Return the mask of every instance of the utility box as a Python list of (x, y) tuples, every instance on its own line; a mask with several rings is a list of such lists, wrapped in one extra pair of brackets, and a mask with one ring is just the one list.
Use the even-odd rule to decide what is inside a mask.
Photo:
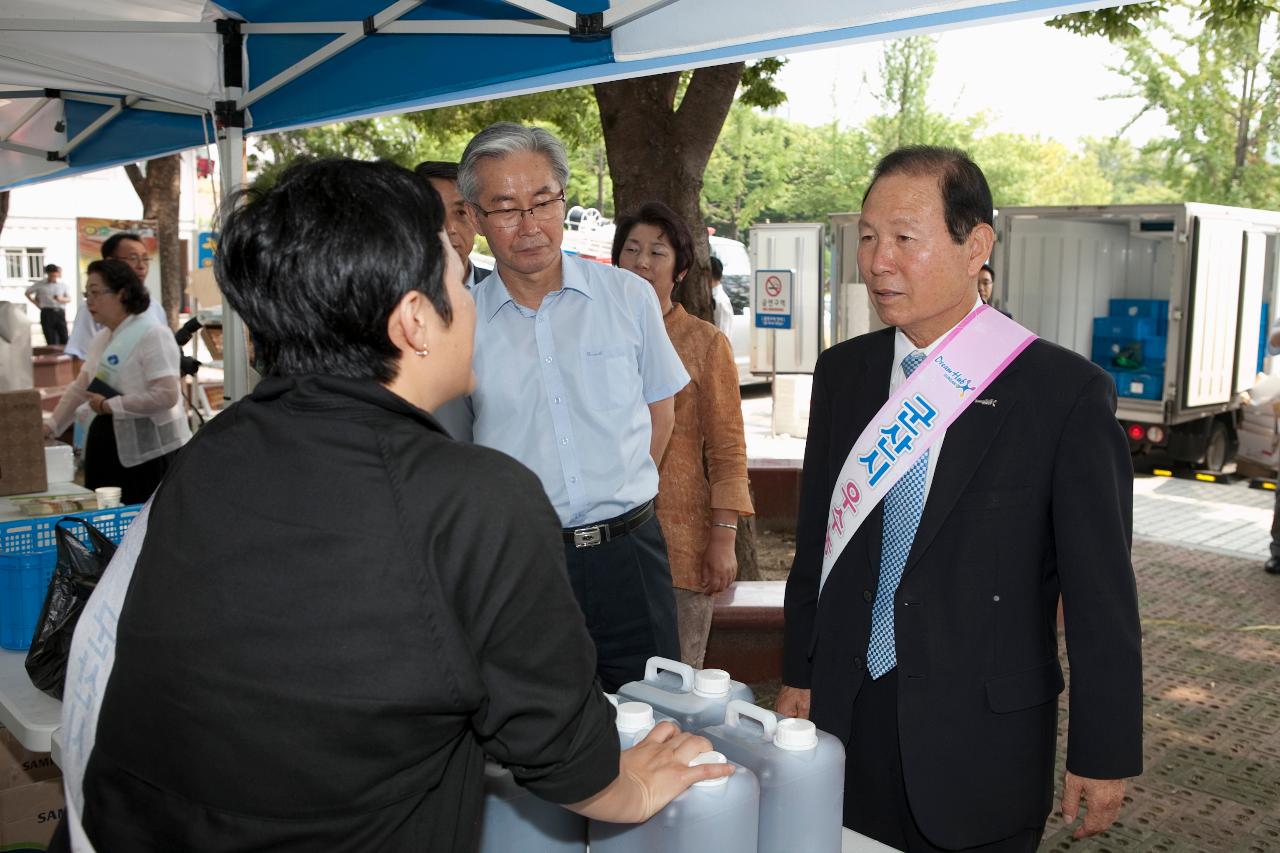
[[(791, 328), (773, 330), (752, 327), (750, 372), (757, 375), (782, 374), (812, 374), (823, 345), (822, 311), (823, 259), (823, 225), (818, 223), (759, 224), (750, 229), (751, 266), (753, 270), (790, 270), (794, 272)], [(753, 281), (752, 306), (757, 302)]]
[(1242, 396), (1263, 368), (1266, 327), (1264, 303), (1275, 304), (1280, 213), (1193, 203), (1159, 205), (1001, 208), (996, 219), (995, 295), (1016, 321), (1041, 336), (1093, 360), (1111, 374), (1118, 390), (1118, 415), (1135, 457), (1166, 458), (1218, 471), (1235, 455), (1243, 425)]

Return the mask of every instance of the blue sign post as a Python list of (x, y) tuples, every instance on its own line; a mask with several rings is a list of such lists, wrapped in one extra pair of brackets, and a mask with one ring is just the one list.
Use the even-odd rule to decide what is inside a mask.
[(197, 268), (204, 268), (213, 266), (216, 251), (218, 236), (217, 232), (199, 232), (197, 240)]

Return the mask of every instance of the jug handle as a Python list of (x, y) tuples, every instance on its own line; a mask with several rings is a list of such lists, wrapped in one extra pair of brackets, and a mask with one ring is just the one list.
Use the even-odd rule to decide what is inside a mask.
[(766, 735), (770, 738), (774, 737), (777, 727), (777, 718), (774, 713), (741, 699), (736, 699), (729, 702), (726, 708), (725, 719), (725, 726), (738, 728), (740, 716), (744, 716), (759, 722), (762, 726)]
[(643, 681), (650, 682), (656, 680), (659, 671), (667, 671), (680, 676), (682, 684), (681, 689), (686, 692), (693, 690), (695, 672), (692, 667), (682, 662), (655, 656), (648, 659)]

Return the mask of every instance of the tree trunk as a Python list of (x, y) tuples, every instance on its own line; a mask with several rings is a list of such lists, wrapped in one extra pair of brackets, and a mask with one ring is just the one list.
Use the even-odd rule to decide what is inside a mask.
[(182, 278), (181, 249), (179, 227), (181, 154), (147, 160), (145, 177), (136, 164), (125, 165), (125, 169), (143, 205), (143, 218), (157, 221), (161, 282), (161, 302), (171, 328), (176, 328), (185, 283)]
[[(633, 210), (651, 199), (664, 202), (685, 219), (694, 237), (695, 265), (673, 296), (692, 315), (710, 322), (714, 310), (709, 288), (709, 239), (700, 206), (704, 172), (736, 94), (745, 66), (744, 62), (694, 70), (678, 109), (675, 104), (681, 77), (679, 72), (594, 85), (613, 185), (615, 218)], [(736, 549), (741, 579), (759, 578), (753, 526), (749, 519), (740, 521)]]
[(653, 199), (665, 203), (683, 217), (694, 235), (695, 264), (673, 297), (690, 313), (710, 322), (714, 306), (707, 286), (710, 254), (706, 228), (700, 206), (704, 172), (741, 81), (744, 62), (694, 70), (678, 108), (675, 103), (681, 76), (678, 72), (594, 85), (613, 185), (615, 217), (622, 215)]

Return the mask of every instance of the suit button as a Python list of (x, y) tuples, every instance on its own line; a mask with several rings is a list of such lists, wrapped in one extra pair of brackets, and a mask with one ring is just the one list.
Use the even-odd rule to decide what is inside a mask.
[(865, 666), (865, 662), (863, 658), (859, 656), (860, 657), (855, 657), (854, 662), (855, 669), (859, 671), (863, 670)]
[(869, 603), (874, 600), (874, 596), (873, 592), (869, 589), (865, 589), (862, 594), (864, 601)]

